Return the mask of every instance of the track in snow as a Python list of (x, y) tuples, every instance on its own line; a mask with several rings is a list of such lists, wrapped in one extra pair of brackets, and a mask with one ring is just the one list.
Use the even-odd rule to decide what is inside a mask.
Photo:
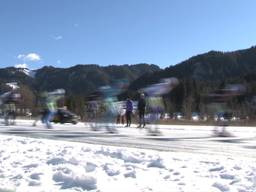
[(162, 135), (154, 136), (149, 135), (147, 129), (138, 129), (134, 124), (130, 129), (119, 125), (110, 125), (115, 127), (118, 133), (111, 134), (106, 131), (104, 123), (100, 125), (100, 130), (96, 131), (91, 131), (91, 124), (80, 123), (76, 125), (67, 124), (65, 125), (61, 125), (55, 124), (53, 129), (46, 129), (44, 125), (40, 124), (36, 127), (32, 127), (32, 121), (26, 120), (18, 120), (16, 126), (5, 126), (0, 124), (0, 134), (4, 134), (15, 135), (38, 138), (42, 138), (63, 140), (96, 144), (147, 149), (165, 151), (182, 152), (217, 155), (222, 155), (235, 157), (236, 156), (240, 156), (252, 158), (256, 158), (256, 128), (252, 127), (228, 127), (227, 130), (233, 134), (229, 137), (217, 137), (213, 132), (214, 127), (210, 126), (164, 125), (159, 125), (158, 127)]

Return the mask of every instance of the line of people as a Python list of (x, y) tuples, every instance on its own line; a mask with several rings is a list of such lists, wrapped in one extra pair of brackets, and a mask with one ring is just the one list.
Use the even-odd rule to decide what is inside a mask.
[[(146, 124), (145, 116), (146, 110), (147, 107), (147, 112), (155, 117), (161, 112), (160, 108), (164, 108), (164, 106), (154, 103), (155, 99), (155, 95), (158, 95), (159, 99), (162, 100), (162, 94), (169, 91), (170, 81), (166, 82), (163, 82), (159, 84), (154, 84), (139, 91), (141, 92), (140, 97), (137, 105), (138, 115), (139, 121), (138, 128), (143, 128)], [(99, 89), (101, 96), (98, 101), (103, 104), (102, 106), (103, 110), (100, 114), (99, 118), (104, 122), (108, 124), (107, 128), (110, 130), (110, 127), (114, 127), (111, 123), (114, 123), (115, 118), (118, 113), (118, 108), (115, 103), (118, 103), (117, 96), (119, 94), (123, 91), (126, 84), (126, 82), (119, 82), (112, 86), (104, 86)], [(38, 115), (38, 118), (34, 121), (33, 126), (36, 126), (38, 121), (41, 120), (45, 124), (47, 128), (52, 128), (51, 122), (56, 114), (57, 112), (57, 101), (62, 98), (63, 98), (65, 94), (65, 90), (61, 89), (56, 89), (55, 91), (49, 92), (45, 92), (40, 95), (40, 104), (41, 110)], [(130, 127), (132, 122), (132, 116), (134, 108), (131, 98), (127, 98), (125, 106), (126, 127)], [(15, 103), (14, 99), (11, 102), (10, 99), (5, 99), (10, 95), (14, 98), (15, 94), (11, 94), (12, 92), (8, 92), (3, 94), (0, 99), (5, 105), (4, 106), (8, 105), (10, 109), (13, 105), (15, 108)], [(8, 110), (7, 116), (7, 120), (16, 109)], [(154, 121), (156, 122), (157, 118), (153, 118), (149, 115), (150, 123)], [(145, 99), (144, 91), (148, 97)], [(96, 117), (96, 113), (92, 115)], [(99, 121), (95, 118), (95, 122)], [(111, 128), (111, 132), (115, 131)], [(15, 117), (12, 118), (15, 119)]]
[[(139, 90), (140, 94), (140, 96), (137, 104), (138, 120), (138, 128), (144, 128), (146, 125), (145, 114), (147, 111), (147, 121), (151, 124), (157, 124), (160, 118), (161, 114), (165, 112), (165, 107), (163, 99), (163, 95), (165, 95), (174, 89), (179, 83), (178, 79), (176, 78), (165, 78), (167, 79), (162, 79), (161, 78), (160, 83), (153, 84)], [(130, 98), (128, 97), (126, 101), (125, 109), (126, 125), (125, 127), (130, 127), (131, 125), (131, 120), (133, 109), (133, 104)], [(151, 125), (148, 130), (153, 133), (158, 132), (157, 127), (156, 125), (154, 128)], [(146, 93), (147, 97), (146, 99), (145, 95)]]
[[(1, 95), (0, 96), (0, 107), (3, 119), (4, 119), (4, 124), (8, 126), (9, 125), (13, 125), (15, 124), (16, 116), (16, 105), (22, 100), (22, 96), (20, 93), (20, 88), (16, 82), (12, 82), (10, 83), (6, 83), (6, 87), (7, 86), (9, 91), (6, 92)], [(51, 92), (45, 92), (41, 94), (40, 101), (41, 109), (40, 114), (36, 120), (34, 121), (33, 126), (37, 126), (36, 125), (39, 119), (40, 120), (45, 124), (47, 128), (52, 128), (51, 121), (56, 113), (57, 111), (57, 101), (61, 98), (63, 98), (65, 94), (65, 90), (63, 89), (57, 89)]]
[[(141, 93), (138, 102), (137, 107), (139, 118), (139, 123), (138, 128), (145, 127), (146, 123), (145, 118), (146, 104), (145, 97), (144, 93)], [(125, 114), (126, 118), (126, 126), (124, 127), (130, 127), (131, 125), (131, 119), (133, 111), (133, 103), (129, 96), (126, 101), (126, 110)]]

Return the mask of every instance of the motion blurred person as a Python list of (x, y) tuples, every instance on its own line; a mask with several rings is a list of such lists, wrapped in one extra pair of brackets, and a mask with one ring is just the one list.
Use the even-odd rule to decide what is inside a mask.
[(141, 128), (143, 126), (144, 129), (145, 125), (145, 113), (146, 105), (145, 96), (142, 92), (140, 95), (140, 100), (139, 98), (137, 109), (138, 107), (139, 119), (139, 123), (138, 128)]
[(117, 120), (117, 124), (122, 124), (123, 126), (125, 122), (125, 118), (126, 112), (125, 108), (119, 108)]
[(117, 110), (118, 114), (117, 115), (116, 124), (122, 124), (122, 126), (125, 122), (125, 112), (126, 114), (125, 105), (126, 103), (122, 101), (120, 101), (116, 103), (117, 105)]
[(33, 122), (32, 126), (37, 126), (37, 122), (40, 120), (41, 120), (42, 124), (44, 120), (46, 115), (47, 115), (48, 111), (47, 110), (46, 101), (48, 94), (47, 92), (43, 92), (37, 97), (38, 101), (37, 99), (37, 105), (39, 106), (39, 110), (37, 112), (35, 121)]
[(15, 124), (16, 114), (16, 104), (19, 98), (20, 98), (20, 94), (11, 91), (7, 93), (5, 98), (4, 99), (3, 108), (4, 113), (5, 125), (13, 125)]
[(6, 92), (0, 96), (0, 105), (3, 111), (4, 121), (5, 119), (5, 125), (13, 125), (15, 124), (16, 114), (16, 103), (20, 100), (21, 96), (16, 90), (20, 88), (19, 87), (16, 82), (11, 82), (13, 83), (6, 83), (7, 86), (11, 88), (11, 91)]
[(149, 114), (148, 113), (148, 118), (149, 122), (153, 125), (149, 126), (148, 131), (150, 135), (157, 135), (161, 133), (159, 132), (157, 124), (160, 119), (161, 115), (161, 114), (165, 112), (165, 107), (163, 99), (163, 95), (167, 94), (168, 93), (176, 87), (179, 83), (178, 79), (174, 77), (170, 78), (161, 79), (160, 83), (150, 85), (142, 90), (143, 92), (147, 93), (148, 97), (147, 98), (147, 107)]
[(232, 119), (233, 114), (232, 113), (232, 106), (228, 104), (234, 99), (238, 98), (246, 94), (246, 88), (244, 85), (240, 84), (228, 84), (222, 89), (220, 89), (213, 92), (207, 95), (207, 100), (208, 102), (207, 107), (208, 113), (215, 113), (216, 115), (216, 120), (215, 118), (216, 125), (213, 131), (214, 136), (227, 137), (232, 136), (231, 132), (227, 131), (227, 127), (228, 127)]
[(128, 96), (126, 103), (126, 119), (127, 123), (126, 127), (130, 127), (131, 125), (131, 117), (133, 109), (133, 104), (130, 98)]
[(43, 123), (45, 123), (47, 128), (49, 129), (52, 128), (51, 122), (55, 115), (57, 111), (57, 101), (64, 96), (65, 92), (66, 91), (62, 89), (58, 89), (52, 92), (49, 92), (46, 101), (47, 112), (46, 114), (43, 118)]
[(117, 91), (115, 88), (115, 87), (108, 86), (104, 86), (100, 88), (100, 92), (101, 91), (103, 95), (103, 99), (102, 102), (104, 110), (101, 119), (102, 117), (103, 122), (106, 123), (104, 127), (106, 128), (107, 133), (117, 133), (117, 129), (116, 129), (114, 124), (115, 120), (116, 115), (117, 117), (118, 111), (116, 104), (117, 100), (116, 95)]
[[(97, 131), (98, 126), (97, 123), (98, 119), (97, 119), (99, 112), (99, 104), (97, 100), (93, 100), (88, 102), (86, 111), (87, 117), (87, 121), (89, 121), (89, 125), (93, 131)], [(96, 99), (95, 97), (94, 99)]]

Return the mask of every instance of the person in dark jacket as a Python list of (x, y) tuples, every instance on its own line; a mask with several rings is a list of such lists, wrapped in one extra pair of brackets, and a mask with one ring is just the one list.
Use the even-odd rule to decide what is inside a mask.
[(131, 117), (133, 109), (133, 104), (130, 98), (127, 98), (126, 105), (126, 119), (127, 123), (126, 127), (130, 127), (131, 123)]
[(139, 124), (138, 128), (143, 127), (141, 126), (145, 127), (145, 110), (146, 106), (145, 95), (142, 93), (141, 92), (140, 98), (138, 102), (138, 107), (137, 105), (139, 116)]

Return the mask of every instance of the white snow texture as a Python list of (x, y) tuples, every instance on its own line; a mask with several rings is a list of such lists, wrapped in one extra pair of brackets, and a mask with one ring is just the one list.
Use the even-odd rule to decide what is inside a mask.
[(7, 136), (0, 136), (0, 192), (7, 192), (11, 191), (22, 192), (54, 192), (58, 191), (67, 192), (87, 191), (98, 192), (147, 192), (151, 191), (156, 192), (256, 192), (256, 167), (255, 160), (251, 159), (235, 159), (221, 156), (199, 155), (184, 153), (160, 152), (156, 151), (85, 144), (69, 142), (27, 138), (23, 137)]

